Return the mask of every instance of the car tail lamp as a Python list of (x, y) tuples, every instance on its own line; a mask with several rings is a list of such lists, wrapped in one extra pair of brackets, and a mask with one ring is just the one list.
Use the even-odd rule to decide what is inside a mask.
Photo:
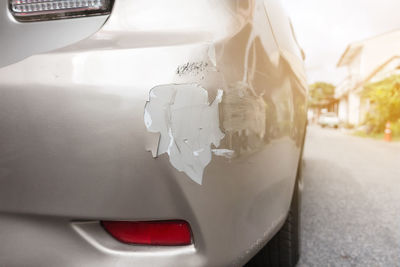
[(175, 221), (142, 221), (138, 222), (124, 221), (102, 221), (101, 224), (109, 234), (119, 241), (128, 244), (148, 245), (171, 246), (175, 246), (188, 245), (192, 244), (192, 239), (190, 225), (185, 221), (177, 220)]
[(10, 10), (14, 17), (19, 21), (38, 21), (56, 19), (77, 17), (109, 14), (111, 11), (113, 0), (10, 0)]

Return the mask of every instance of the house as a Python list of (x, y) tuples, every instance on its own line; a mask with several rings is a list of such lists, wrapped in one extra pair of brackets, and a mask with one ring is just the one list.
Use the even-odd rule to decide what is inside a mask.
[(380, 35), (361, 41), (349, 44), (337, 64), (337, 67), (347, 67), (348, 71), (347, 77), (335, 88), (335, 98), (338, 99), (338, 115), (341, 121), (355, 126), (362, 123), (369, 108), (369, 100), (361, 97), (361, 93), (365, 84), (381, 80), (395, 73), (399, 73), (400, 67), (400, 31), (395, 31)]

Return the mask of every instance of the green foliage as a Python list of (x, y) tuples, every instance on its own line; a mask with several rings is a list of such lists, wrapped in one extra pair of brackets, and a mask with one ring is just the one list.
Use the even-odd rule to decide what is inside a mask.
[(373, 133), (377, 133), (381, 132), (385, 129), (385, 125), (388, 121), (392, 123), (392, 127), (396, 131), (400, 124), (400, 75), (393, 75), (381, 81), (374, 83), (367, 84), (364, 88), (365, 88), (363, 96), (368, 98), (371, 104), (371, 108), (366, 117), (366, 123), (370, 128)]
[(334, 99), (335, 86), (329, 83), (323, 82), (318, 82), (311, 84), (309, 87), (309, 105), (312, 107), (320, 107), (328, 104), (332, 102)]
[(396, 121), (398, 122), (395, 122), (391, 125), (392, 133), (393, 136), (397, 136), (400, 137), (400, 119), (398, 120)]

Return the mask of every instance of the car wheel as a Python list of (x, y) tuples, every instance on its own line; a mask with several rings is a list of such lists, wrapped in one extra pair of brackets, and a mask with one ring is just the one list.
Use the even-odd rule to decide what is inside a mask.
[[(301, 179), (296, 179), (296, 183), (290, 208), (288, 215), (284, 224), (277, 234), (244, 266), (249, 267), (263, 267), (267, 266), (274, 267), (294, 267), (298, 262), (300, 254), (300, 238), (299, 234), (300, 228), (300, 214), (301, 192)], [(297, 178), (301, 175), (301, 165), (300, 167)]]

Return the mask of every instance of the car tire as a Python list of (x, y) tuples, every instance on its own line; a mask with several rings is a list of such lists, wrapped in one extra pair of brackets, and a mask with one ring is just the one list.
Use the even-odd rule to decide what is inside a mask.
[(294, 267), (298, 262), (300, 255), (300, 214), (301, 192), (301, 180), (299, 179), (301, 174), (301, 167), (300, 165), (296, 181), (290, 209), (284, 224), (277, 234), (244, 266), (249, 267)]

